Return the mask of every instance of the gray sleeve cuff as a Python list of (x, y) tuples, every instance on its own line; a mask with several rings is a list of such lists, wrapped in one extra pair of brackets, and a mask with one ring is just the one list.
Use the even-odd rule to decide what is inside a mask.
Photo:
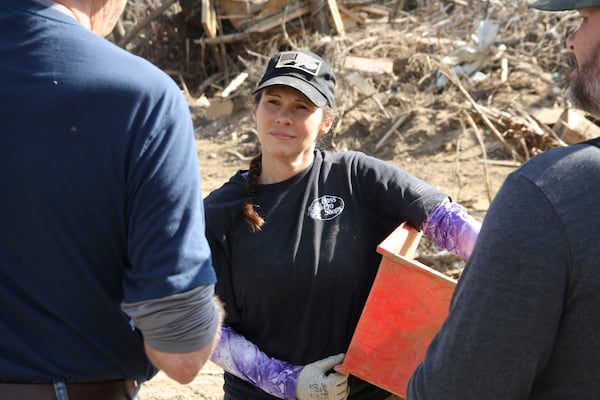
[(161, 352), (179, 353), (196, 351), (211, 344), (216, 334), (219, 323), (219, 316), (217, 307), (214, 301), (214, 284), (202, 286), (184, 293), (177, 294), (159, 299), (133, 303), (122, 303), (122, 310), (132, 318), (136, 326), (141, 332), (146, 342), (153, 348)]

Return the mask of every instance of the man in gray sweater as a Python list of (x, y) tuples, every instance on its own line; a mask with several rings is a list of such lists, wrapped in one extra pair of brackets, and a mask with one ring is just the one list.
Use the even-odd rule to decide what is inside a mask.
[[(408, 385), (407, 400), (532, 399), (555, 400), (600, 399), (600, 151), (598, 138), (587, 142), (548, 151), (537, 156), (512, 173), (500, 189), (489, 209), (473, 252), (457, 285), (447, 319), (432, 342), (423, 362), (414, 372)], [(600, 117), (600, 0), (528, 0), (532, 7), (547, 11), (578, 10), (582, 18), (580, 27), (569, 36), (566, 43), (576, 61), (568, 96), (575, 106)]]

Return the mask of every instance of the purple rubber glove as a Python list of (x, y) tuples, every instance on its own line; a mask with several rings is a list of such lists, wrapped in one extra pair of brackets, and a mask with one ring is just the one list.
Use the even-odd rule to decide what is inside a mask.
[(244, 337), (238, 334), (227, 326), (223, 324), (220, 339), (211, 356), (211, 360), (226, 371), (245, 381), (250, 382), (262, 390), (276, 397), (287, 400), (294, 400), (296, 396), (296, 385), (299, 373), (304, 366), (296, 366), (280, 360), (269, 357)]
[(449, 251), (459, 257), (465, 260), (470, 256), (474, 246), (481, 227), (481, 223), (468, 214), (467, 210), (459, 204), (447, 199), (434, 208), (434, 209), (423, 223), (421, 228), (424, 234), (429, 237), (440, 247)]

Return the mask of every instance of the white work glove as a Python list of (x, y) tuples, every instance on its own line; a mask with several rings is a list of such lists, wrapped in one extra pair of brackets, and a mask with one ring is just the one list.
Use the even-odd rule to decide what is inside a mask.
[(343, 400), (347, 399), (349, 393), (348, 376), (335, 372), (332, 368), (342, 363), (345, 354), (341, 353), (306, 365), (299, 373), (295, 391), (297, 400)]

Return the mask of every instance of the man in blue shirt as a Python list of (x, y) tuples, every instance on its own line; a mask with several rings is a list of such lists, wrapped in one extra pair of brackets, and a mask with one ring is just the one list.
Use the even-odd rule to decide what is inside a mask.
[(203, 208), (192, 123), (187, 104), (176, 84), (156, 67), (103, 39), (114, 27), (125, 6), (127, 0), (0, 0), (0, 189), (0, 303), (2, 307), (0, 329), (0, 398), (26, 399), (134, 399), (140, 383), (152, 377), (159, 368), (178, 382), (189, 383), (207, 360), (220, 328), (221, 314), (213, 296), (215, 276), (206, 239)]

